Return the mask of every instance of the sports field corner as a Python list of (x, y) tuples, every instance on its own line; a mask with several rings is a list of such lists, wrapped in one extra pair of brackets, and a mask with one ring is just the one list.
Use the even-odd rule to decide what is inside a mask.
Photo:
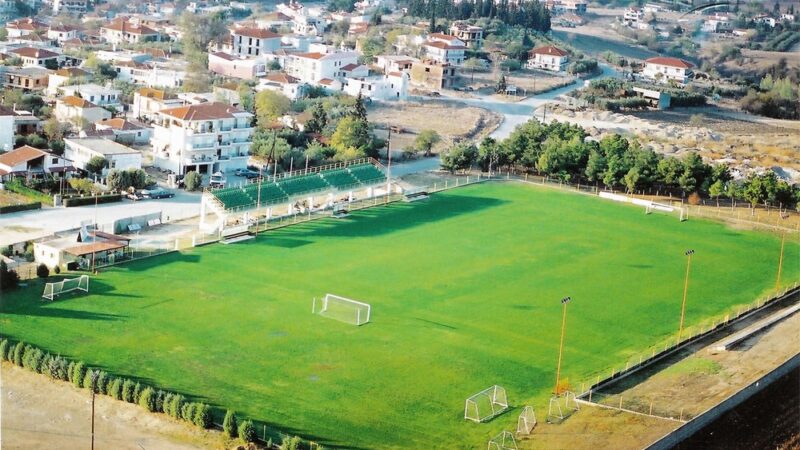
[[(134, 377), (200, 399), (265, 423), (271, 432), (289, 432), (334, 446), (353, 448), (484, 448), (488, 439), (504, 430), (513, 430), (523, 405), (531, 405), (543, 415), (554, 382), (562, 313), (560, 298), (571, 296), (561, 377), (576, 383), (602, 375), (632, 355), (663, 344), (677, 332), (688, 248), (694, 250), (686, 311), (687, 325), (727, 314), (774, 290), (781, 238), (772, 235), (728, 228), (720, 223), (698, 220), (681, 222), (674, 216), (644, 213), (644, 208), (604, 201), (594, 197), (509, 182), (491, 182), (436, 193), (426, 202), (392, 204), (355, 212), (345, 219), (324, 219), (271, 231), (243, 244), (209, 246), (120, 265), (91, 278), (89, 295), (69, 296), (51, 303), (41, 301), (43, 284), (37, 281), (2, 298), (0, 314), (3, 335), (75, 358), (118, 375)], [(370, 321), (360, 327), (312, 313), (312, 299), (330, 292), (370, 304)], [(506, 388), (511, 410), (487, 423), (464, 421), (464, 399), (495, 384)], [(786, 244), (783, 272), (784, 285), (800, 280), (800, 247), (795, 239)]]

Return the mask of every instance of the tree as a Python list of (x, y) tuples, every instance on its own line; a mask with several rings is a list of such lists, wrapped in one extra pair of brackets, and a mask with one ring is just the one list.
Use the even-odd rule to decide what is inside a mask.
[(37, 277), (42, 278), (47, 278), (49, 275), (49, 268), (44, 263), (40, 263), (37, 267)]
[(251, 86), (245, 82), (243, 82), (238, 85), (237, 91), (239, 96), (239, 101), (240, 107), (246, 111), (250, 112), (254, 112), (255, 105), (253, 91)]
[(72, 383), (77, 387), (84, 387), (83, 383), (86, 377), (87, 369), (83, 362), (76, 362), (73, 368)]
[(337, 153), (355, 150), (357, 153), (366, 154), (371, 142), (371, 137), (368, 123), (353, 115), (342, 118), (337, 125), (336, 129), (331, 138), (331, 146), (336, 149)]
[(146, 409), (150, 412), (156, 412), (156, 394), (153, 388), (147, 387), (142, 390), (138, 400), (138, 404)]
[(725, 190), (725, 186), (722, 180), (717, 179), (714, 183), (710, 185), (709, 190), (709, 195), (716, 200), (717, 206), (719, 208), (719, 197), (723, 194)]
[(623, 181), (625, 185), (628, 192), (631, 193), (635, 192), (641, 177), (638, 167), (632, 167), (624, 177)]
[(456, 171), (468, 169), (477, 160), (478, 150), (474, 144), (464, 143), (458, 143), (447, 152), (441, 156), (441, 165), (443, 169), (453, 173)]
[(506, 92), (507, 85), (505, 75), (501, 73), (501, 74), (498, 80), (496, 88), (496, 92), (502, 94)]
[(201, 186), (202, 182), (202, 176), (195, 171), (190, 171), (185, 175), (184, 179), (185, 189), (188, 191), (192, 191), (196, 190)]
[(363, 98), (360, 91), (357, 96), (355, 103), (353, 107), (353, 113), (352, 115), (356, 118), (365, 122), (368, 122), (367, 112)]
[(415, 139), (414, 143), (414, 147), (417, 151), (424, 152), (425, 157), (429, 156), (434, 145), (441, 141), (441, 137), (435, 130), (429, 129), (425, 129), (420, 132)]
[(93, 181), (89, 179), (83, 178), (71, 178), (69, 181), (70, 186), (75, 190), (82, 194), (85, 193), (90, 192), (96, 189)]
[(101, 171), (108, 166), (108, 161), (104, 157), (100, 156), (94, 156), (85, 164), (86, 171), (90, 173), (90, 174), (99, 175), (103, 172)]
[(223, 430), (228, 437), (233, 438), (237, 437), (238, 435), (237, 421), (236, 417), (235, 412), (231, 410), (227, 410), (224, 418), (223, 425)]
[(327, 125), (328, 123), (328, 118), (321, 102), (317, 102), (312, 106), (311, 111), (312, 117), (306, 122), (304, 131), (308, 133), (322, 133)]
[(19, 283), (19, 276), (16, 271), (8, 268), (6, 263), (4, 260), (0, 260), (0, 290), (5, 291), (16, 288)]
[(193, 423), (199, 427), (206, 429), (212, 425), (212, 418), (211, 413), (210, 406), (202, 403), (200, 403), (196, 408), (193, 420)]
[(250, 420), (246, 420), (239, 426), (238, 433), (239, 437), (245, 442), (254, 442), (256, 438), (256, 433), (255, 428)]
[(277, 136), (276, 132), (269, 132), (265, 130), (257, 129), (253, 136), (253, 142), (251, 146), (250, 153), (257, 159), (264, 161), (270, 165), (282, 159), (282, 157), (291, 151), (291, 146), (285, 138)]
[(43, 127), (43, 132), (47, 137), (49, 141), (62, 141), (65, 135), (69, 128), (69, 125), (61, 122), (54, 118), (50, 118), (44, 122)]
[(262, 90), (255, 95), (255, 108), (259, 127), (266, 127), (271, 123), (281, 117), (291, 109), (291, 101), (281, 93), (269, 90)]

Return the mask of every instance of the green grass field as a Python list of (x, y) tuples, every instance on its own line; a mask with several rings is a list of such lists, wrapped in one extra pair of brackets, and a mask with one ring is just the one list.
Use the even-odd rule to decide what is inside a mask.
[[(775, 236), (731, 229), (705, 220), (680, 223), (674, 216), (645, 215), (643, 209), (580, 195), (527, 186), (497, 183), (469, 186), (433, 195), (429, 201), (362, 210), (343, 220), (326, 219), (269, 232), (248, 243), (210, 246), (122, 265), (92, 278), (91, 294), (42, 303), (39, 283), (4, 296), (0, 310), (1, 333), (97, 365), (115, 374), (133, 376), (266, 422), (273, 429), (299, 434), (338, 447), (484, 449), (488, 438), (514, 426), (521, 406), (531, 404), (543, 419), (554, 379), (561, 315), (560, 298), (571, 295), (562, 375), (575, 382), (604, 374), (637, 352), (664, 341), (677, 331), (687, 248), (695, 249), (687, 310), (688, 325), (748, 303), (774, 287), (780, 242)], [(311, 298), (328, 292), (372, 303), (372, 322), (359, 328), (311, 314)], [(464, 398), (495, 383), (505, 387), (514, 410), (484, 425), (463, 420)], [(800, 279), (800, 247), (787, 243), (784, 278), (788, 282)]]

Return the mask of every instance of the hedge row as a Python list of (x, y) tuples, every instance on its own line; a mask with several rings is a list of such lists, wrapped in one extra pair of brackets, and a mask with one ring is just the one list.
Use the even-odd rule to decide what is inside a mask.
[(118, 202), (122, 200), (122, 196), (119, 194), (113, 194), (109, 195), (105, 195), (82, 197), (78, 197), (68, 198), (63, 200), (63, 205), (66, 207), (70, 207), (90, 205), (94, 205), (95, 203), (102, 204), (107, 203)]
[(0, 206), (0, 214), (5, 214), (15, 212), (24, 211), (28, 210), (41, 209), (41, 202), (37, 202), (33, 203), (14, 205)]
[(82, 361), (71, 361), (59, 355), (53, 355), (31, 345), (20, 342), (14, 343), (4, 338), (0, 338), (0, 359), (48, 376), (53, 379), (71, 382), (77, 387), (92, 390), (96, 393), (105, 395), (130, 403), (138, 404), (151, 412), (164, 413), (176, 419), (180, 419), (205, 429), (213, 425), (210, 405), (197, 402), (190, 402), (182, 395), (159, 390), (130, 379), (112, 376), (104, 371), (87, 367)]

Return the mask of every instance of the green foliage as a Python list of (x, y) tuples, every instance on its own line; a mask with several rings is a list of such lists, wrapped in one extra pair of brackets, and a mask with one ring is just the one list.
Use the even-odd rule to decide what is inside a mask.
[(119, 378), (115, 378), (111, 381), (109, 389), (107, 389), (108, 395), (112, 397), (117, 400), (123, 400), (123, 380)]
[(211, 409), (209, 405), (203, 403), (199, 403), (196, 407), (194, 413), (193, 423), (197, 426), (204, 429), (210, 428), (213, 425), (212, 420)]
[(138, 400), (138, 404), (150, 412), (156, 412), (156, 394), (153, 388), (149, 387), (145, 387), (142, 391), (140, 395)]
[(300, 450), (300, 448), (302, 441), (298, 436), (285, 436), (282, 441), (280, 446), (280, 450)]
[(120, 191), (126, 190), (130, 188), (139, 189), (145, 188), (153, 184), (153, 180), (149, 177), (143, 169), (138, 169), (130, 168), (125, 170), (120, 170), (114, 169), (110, 170), (106, 178), (106, 182), (109, 189)]
[(245, 442), (255, 442), (256, 438), (256, 431), (252, 421), (248, 420), (244, 420), (241, 424), (238, 429), (238, 435), (241, 440)]
[(567, 71), (571, 74), (583, 74), (592, 73), (598, 70), (598, 64), (596, 60), (581, 59), (571, 63), (568, 67)]
[(87, 193), (96, 190), (95, 184), (91, 179), (85, 178), (69, 178), (69, 184), (72, 188), (80, 193)]
[(6, 339), (4, 338), (0, 338), (0, 360), (4, 361), (8, 361), (9, 349), (11, 346), (10, 342)]
[(331, 138), (331, 145), (336, 151), (336, 158), (342, 160), (351, 159), (366, 155), (372, 142), (369, 123), (354, 116), (346, 116), (340, 120)]
[(453, 173), (457, 171), (469, 169), (477, 157), (478, 153), (477, 147), (475, 145), (466, 143), (458, 143), (441, 156), (441, 165), (443, 169)]
[(255, 95), (255, 107), (258, 125), (263, 128), (267, 127), (285, 114), (291, 110), (291, 101), (282, 93), (270, 90), (262, 90)]
[(441, 141), (441, 137), (435, 130), (429, 129), (421, 130), (414, 141), (414, 147), (416, 151), (424, 152), (425, 156), (429, 156), (432, 149), (434, 145)]
[(202, 176), (195, 171), (191, 171), (186, 174), (184, 178), (185, 188), (188, 191), (194, 191), (201, 187), (202, 181)]
[(100, 391), (98, 389), (97, 379), (99, 375), (98, 371), (89, 368), (84, 376), (82, 386), (87, 389), (96, 393)]
[(37, 277), (41, 278), (45, 278), (49, 277), (49, 269), (46, 264), (42, 263), (40, 263), (37, 267), (36, 274), (37, 272)]
[(328, 117), (321, 102), (316, 102), (311, 108), (312, 117), (306, 122), (304, 131), (308, 133), (323, 133), (323, 132), (328, 124)]
[(75, 362), (73, 369), (73, 373), (71, 381), (77, 387), (83, 387), (84, 382), (87, 372), (87, 368), (83, 362)]
[[(239, 430), (237, 427), (237, 421), (236, 417), (235, 412), (231, 410), (227, 410), (223, 422), (223, 430), (226, 435), (231, 438), (236, 438), (239, 434)], [(244, 422), (242, 425), (244, 426)]]
[(91, 174), (100, 175), (103, 169), (108, 168), (108, 161), (104, 157), (100, 156), (94, 156), (86, 163), (85, 167), (87, 171)]
[(128, 379), (124, 379), (122, 386), (122, 400), (129, 403), (134, 403), (134, 394), (135, 384), (132, 380)]
[(0, 291), (7, 291), (18, 287), (19, 281), (19, 276), (16, 271), (12, 269), (8, 269), (7, 263), (3, 260), (0, 260)]

